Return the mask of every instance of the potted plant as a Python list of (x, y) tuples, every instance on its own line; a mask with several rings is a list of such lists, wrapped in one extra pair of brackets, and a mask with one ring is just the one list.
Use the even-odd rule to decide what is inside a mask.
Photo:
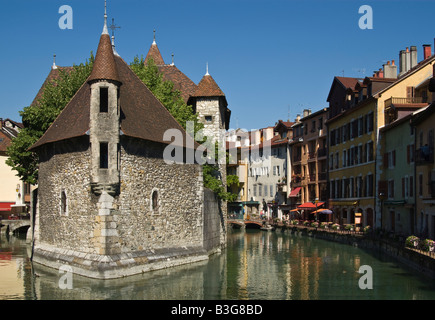
[(311, 227), (317, 228), (319, 225), (319, 223), (317, 222), (312, 222), (311, 225)]
[(368, 225), (363, 228), (364, 233), (368, 233), (370, 230), (370, 226)]
[(413, 248), (417, 248), (419, 244), (420, 239), (416, 236), (412, 235), (408, 237), (405, 242), (407, 247)]
[(294, 225), (298, 225), (299, 223), (299, 221), (295, 219), (291, 221), (291, 224)]
[(329, 228), (328, 227), (328, 223), (326, 222), (321, 222), (320, 227), (320, 228), (325, 229)]
[(305, 225), (303, 226), (309, 226), (310, 224), (310, 222), (306, 220), (305, 220), (303, 224)]
[(332, 229), (335, 230), (340, 230), (340, 225), (336, 223), (335, 222), (332, 226)]
[(352, 225), (349, 224), (345, 226), (345, 230), (349, 231), (353, 231), (354, 230), (353, 225)]
[(421, 245), (423, 250), (426, 251), (430, 252), (434, 251), (435, 241), (430, 239), (425, 239), (422, 243)]

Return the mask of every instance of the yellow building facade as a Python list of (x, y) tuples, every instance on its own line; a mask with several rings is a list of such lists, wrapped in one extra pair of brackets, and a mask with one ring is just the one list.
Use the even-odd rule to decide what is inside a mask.
[[(329, 206), (333, 211), (335, 222), (343, 224), (353, 224), (355, 213), (362, 213), (362, 226), (381, 227), (381, 205), (382, 197), (379, 193), (378, 182), (381, 178), (382, 151), (379, 145), (379, 129), (385, 125), (385, 108), (390, 108), (395, 105), (403, 105), (428, 102), (431, 98), (427, 93), (426, 87), (432, 75), (435, 56), (430, 56), (398, 78), (385, 78), (377, 73), (372, 77), (358, 80), (354, 87), (348, 88), (343, 95), (343, 99), (346, 103), (343, 110), (328, 120), (328, 171), (330, 197)], [(394, 63), (384, 65), (384, 74), (396, 74)]]

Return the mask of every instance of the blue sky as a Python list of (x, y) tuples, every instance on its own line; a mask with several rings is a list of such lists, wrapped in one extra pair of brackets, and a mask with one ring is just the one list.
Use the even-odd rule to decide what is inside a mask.
[[(435, 2), (426, 0), (393, 1), (315, 0), (296, 1), (290, 0), (108, 0), (108, 18), (121, 27), (115, 33), (117, 51), (127, 63), (132, 62), (135, 56), (146, 55), (153, 40), (153, 29), (156, 29), (157, 43), (166, 63), (171, 63), (171, 54), (175, 53), (175, 65), (196, 83), (200, 82), (208, 61), (210, 73), (226, 95), (232, 114), (230, 128), (238, 127), (250, 130), (270, 126), (280, 119), (292, 120), (307, 107), (314, 111), (328, 106), (326, 100), (334, 76), (369, 77), (388, 60), (399, 62), (399, 51), (413, 45), (417, 46), (419, 62), (423, 55), (422, 44), (431, 44), (434, 49), (435, 27)], [(31, 103), (50, 70), (55, 53), (57, 65), (68, 66), (84, 62), (97, 47), (103, 24), (104, 0), (28, 0), (10, 1), (0, 0), (0, 19), (3, 27), (1, 40), (0, 117), (21, 121), (18, 112)], [(73, 10), (73, 30), (60, 30), (58, 23), (62, 15), (58, 12), (61, 5), (69, 5)], [(362, 15), (358, 11), (361, 5), (370, 5), (373, 11), (373, 29), (359, 29), (358, 22)]]

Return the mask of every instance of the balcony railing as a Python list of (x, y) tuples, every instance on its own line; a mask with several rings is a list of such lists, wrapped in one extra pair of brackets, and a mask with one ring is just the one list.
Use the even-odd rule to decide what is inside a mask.
[(385, 100), (384, 104), (385, 108), (387, 108), (391, 106), (391, 105), (402, 104), (425, 103), (427, 102), (427, 98), (419, 97), (402, 98), (400, 97), (392, 97), (386, 100)]

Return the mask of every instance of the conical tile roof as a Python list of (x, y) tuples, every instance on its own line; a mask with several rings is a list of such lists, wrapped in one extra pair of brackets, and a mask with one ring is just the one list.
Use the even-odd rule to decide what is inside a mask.
[(110, 80), (120, 82), (116, 64), (115, 62), (111, 40), (109, 34), (103, 33), (100, 38), (100, 40), (97, 51), (92, 71), (87, 81), (102, 80)]
[(197, 87), (193, 96), (200, 97), (221, 97), (219, 96), (225, 97), (225, 95), (221, 89), (219, 87), (211, 75), (207, 74), (201, 79), (201, 80)]
[(165, 65), (164, 61), (158, 48), (157, 44), (154, 41), (151, 46), (145, 59), (145, 64), (147, 64), (150, 59), (153, 59), (154, 63), (158, 66), (160, 66)]

